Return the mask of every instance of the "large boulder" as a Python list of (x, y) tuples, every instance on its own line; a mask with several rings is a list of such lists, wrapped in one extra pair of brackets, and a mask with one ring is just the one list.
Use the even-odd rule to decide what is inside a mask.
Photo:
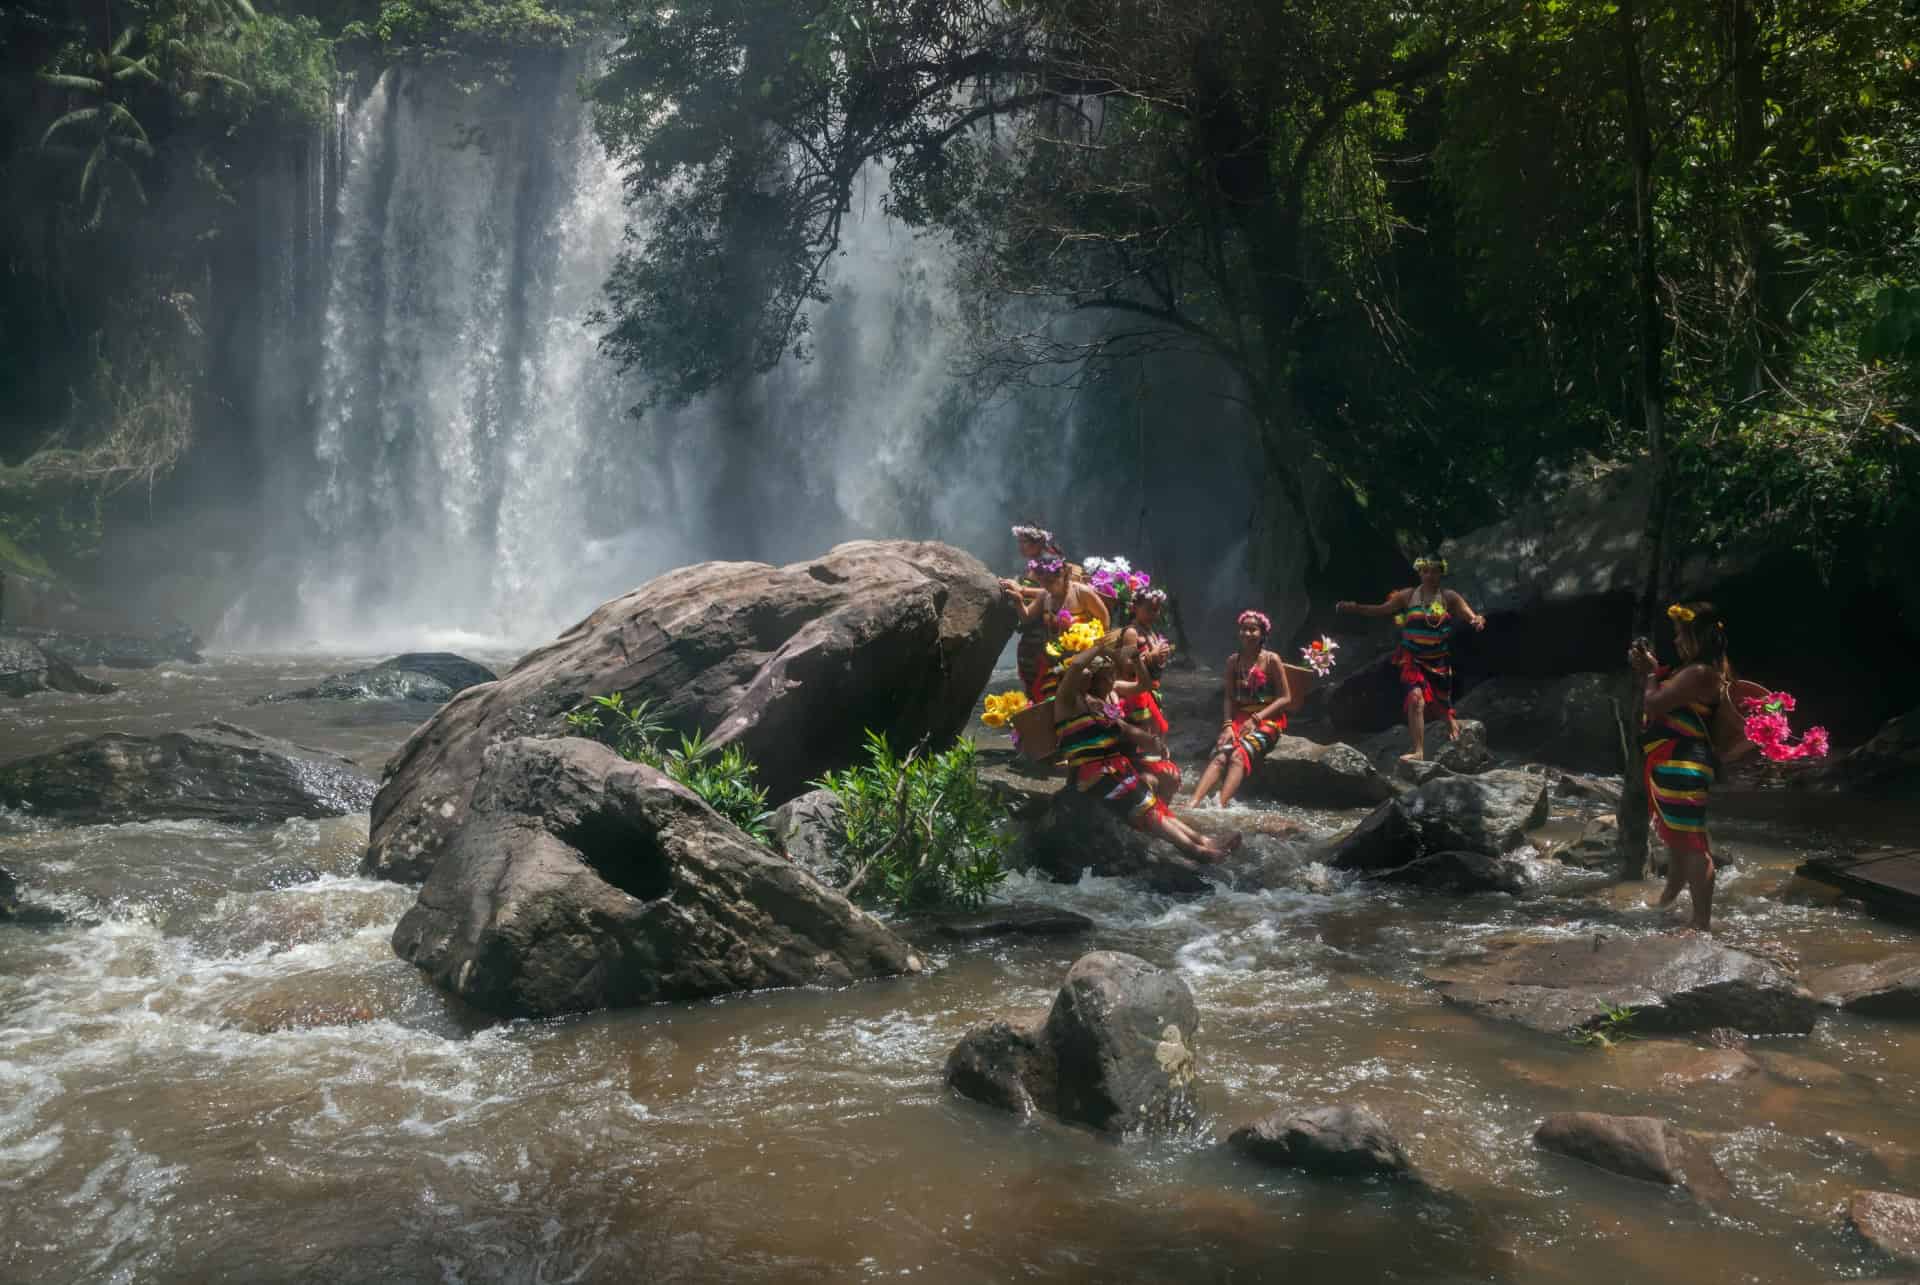
[(1401, 1176), (1412, 1172), (1411, 1160), (1384, 1120), (1366, 1106), (1336, 1104), (1294, 1113), (1281, 1110), (1234, 1130), (1228, 1140), (1232, 1148), (1262, 1163), (1338, 1176)]
[(113, 684), (88, 677), (60, 658), (50, 654), (33, 638), (16, 634), (0, 634), (0, 695), (22, 697), (38, 692), (49, 691), (96, 695), (115, 691)]
[(365, 810), (373, 800), (374, 784), (348, 759), (215, 720), (183, 731), (151, 735), (105, 733), (45, 754), (0, 765), (0, 803), (72, 823), (101, 824), (157, 820), (208, 820), (232, 823), (273, 823), (295, 818), (341, 816)]
[(1920, 955), (1908, 953), (1889, 957), (1872, 963), (1842, 965), (1817, 972), (1807, 979), (1808, 990), (1824, 1003), (1869, 1016), (1899, 1018), (1920, 1018)]
[(521, 738), (490, 747), (468, 808), (415, 903), (394, 929), (394, 950), (427, 972), (436, 985), (485, 1012), (506, 1017), (549, 1015), (782, 986), (833, 985), (913, 971), (920, 965), (907, 944), (872, 917), (791, 863), (756, 844), (681, 785), (591, 740)]
[(1888, 721), (1874, 736), (1845, 754), (1838, 755), (1795, 775), (1790, 783), (1793, 788), (1864, 795), (1870, 797), (1907, 800), (1920, 799), (1920, 707)]
[(826, 789), (815, 789), (788, 801), (773, 811), (767, 822), (768, 836), (776, 850), (822, 881), (832, 880), (840, 865), (844, 840), (842, 827), (844, 812), (838, 796)]
[(250, 703), (314, 700), (414, 701), (442, 703), (466, 688), (497, 680), (492, 670), (452, 653), (406, 653), (367, 668), (330, 675), (311, 686), (260, 696)]
[(950, 1053), (946, 1081), (962, 1095), (1026, 1117), (1040, 1111), (1111, 1133), (1189, 1127), (1193, 1121), (1194, 1042), (1199, 1012), (1183, 979), (1130, 954), (1094, 951), (1074, 963), (1046, 1018), (1023, 1023), (998, 1022), (970, 1031)]
[(1706, 1032), (1722, 1027), (1753, 1034), (1804, 1034), (1813, 1028), (1819, 1009), (1814, 997), (1775, 964), (1696, 935), (1624, 936), (1614, 932), (1501, 945), (1484, 954), (1433, 967), (1424, 974), (1447, 1002), (1491, 1018), (1510, 1021), (1553, 1034), (1609, 1025), (1620, 1008), (1631, 1009), (1630, 1029), (1648, 1032)]
[(1324, 745), (1298, 736), (1282, 736), (1245, 786), (1249, 793), (1303, 806), (1322, 808), (1345, 808), (1376, 804), (1393, 796), (1392, 785), (1358, 748), (1340, 743)]
[(1014, 612), (986, 566), (963, 552), (935, 542), (865, 541), (841, 545), (820, 559), (777, 568), (755, 563), (710, 562), (670, 572), (605, 605), (556, 640), (530, 653), (500, 680), (462, 691), (411, 737), (388, 765), (374, 810), (364, 872), (401, 881), (425, 879), (464, 816), (486, 748), (512, 737), (564, 735), (566, 715), (594, 696), (613, 694), (646, 701), (679, 732), (702, 731), (718, 748), (737, 744), (759, 766), (758, 780), (777, 803), (801, 793), (812, 778), (863, 759), (867, 731), (886, 734), (896, 747), (951, 737), (964, 726), (1014, 625)]
[(1698, 1137), (1658, 1117), (1622, 1116), (1590, 1112), (1566, 1112), (1550, 1116), (1536, 1129), (1535, 1140), (1542, 1148), (1630, 1178), (1681, 1188), (1709, 1203), (1722, 1203), (1732, 1195), (1728, 1180), (1709, 1149)]
[(1543, 824), (1548, 816), (1550, 782), (1544, 777), (1523, 772), (1495, 770), (1472, 776), (1436, 776), (1404, 795), (1383, 803), (1350, 834), (1335, 842), (1327, 854), (1327, 863), (1340, 868), (1373, 871), (1403, 866), (1443, 852), (1467, 852), (1499, 857), (1526, 842), (1526, 832)]
[(1206, 869), (1183, 854), (1170, 843), (1134, 829), (1101, 801), (1067, 783), (1056, 785), (1048, 806), (1020, 822), (1020, 835), (1006, 859), (1011, 868), (1032, 870), (1060, 882), (1075, 883), (1085, 874), (1136, 880), (1155, 890), (1173, 894), (1196, 894), (1212, 889)]
[(1487, 742), (1506, 758), (1521, 758), (1590, 773), (1618, 773), (1621, 769), (1621, 744), (1615, 716), (1615, 701), (1624, 711), (1629, 694), (1625, 667), (1616, 673), (1576, 673), (1557, 678), (1533, 678), (1497, 675), (1476, 686), (1457, 704), (1459, 718), (1483, 724)]
[[(1426, 727), (1423, 765), (1432, 765), (1453, 773), (1471, 774), (1484, 772), (1494, 765), (1486, 730), (1478, 721), (1463, 718), (1458, 721), (1458, 736), (1448, 737), (1445, 721), (1429, 721)], [(1398, 776), (1398, 770), (1409, 763), (1401, 758), (1411, 750), (1408, 730), (1402, 725), (1358, 740), (1356, 746), (1380, 772)]]

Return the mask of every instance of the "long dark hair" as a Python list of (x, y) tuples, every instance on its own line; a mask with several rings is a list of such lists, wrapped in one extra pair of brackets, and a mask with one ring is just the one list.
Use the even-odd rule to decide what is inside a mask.
[(1728, 657), (1728, 646), (1723, 614), (1710, 602), (1702, 600), (1681, 605), (1692, 613), (1692, 619), (1684, 619), (1676, 621), (1687, 634), (1695, 650), (1695, 655), (1685, 662), (1704, 664), (1729, 679), (1733, 676)]

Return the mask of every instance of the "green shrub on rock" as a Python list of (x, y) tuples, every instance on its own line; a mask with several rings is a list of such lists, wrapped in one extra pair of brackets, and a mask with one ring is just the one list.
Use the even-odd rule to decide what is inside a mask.
[(627, 759), (655, 768), (693, 793), (731, 823), (757, 841), (768, 842), (766, 792), (753, 783), (758, 769), (737, 745), (722, 750), (708, 742), (703, 734), (681, 735), (678, 746), (666, 747), (662, 742), (670, 727), (643, 699), (629, 706), (621, 693), (593, 698), (588, 704), (565, 715), (572, 733), (602, 742)]
[(925, 754), (919, 747), (899, 758), (883, 735), (867, 732), (868, 763), (828, 774), (815, 783), (840, 798), (846, 875), (842, 893), (885, 902), (904, 910), (942, 906), (979, 907), (1007, 876), (1001, 858), (1012, 838), (1008, 811), (978, 775), (974, 743), (963, 739), (941, 754)]

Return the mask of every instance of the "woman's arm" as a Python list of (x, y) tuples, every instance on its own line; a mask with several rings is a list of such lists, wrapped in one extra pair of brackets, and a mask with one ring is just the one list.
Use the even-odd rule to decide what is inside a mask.
[(1104, 598), (1096, 591), (1084, 583), (1076, 583), (1075, 588), (1079, 594), (1086, 615), (1099, 621), (1104, 629), (1109, 628), (1111, 623), (1110, 613)]
[(1474, 610), (1458, 592), (1450, 589), (1445, 591), (1444, 596), (1450, 606), (1465, 618), (1471, 627), (1477, 631), (1484, 630), (1486, 623), (1485, 617), (1477, 614)]
[(1233, 693), (1234, 689), (1235, 666), (1238, 658), (1238, 652), (1230, 653), (1227, 663), (1223, 667), (1223, 727), (1231, 727), (1234, 711)]
[(1290, 682), (1277, 654), (1263, 651), (1259, 663), (1272, 679), (1277, 679), (1278, 697), (1258, 711), (1255, 718), (1260, 721), (1271, 721), (1275, 715), (1284, 711), (1291, 701)]
[(1391, 593), (1385, 601), (1377, 604), (1364, 604), (1351, 601), (1343, 601), (1335, 603), (1335, 609), (1337, 613), (1374, 617), (1390, 616), (1404, 609), (1410, 590), (1403, 589)]
[(1705, 665), (1693, 664), (1686, 666), (1663, 682), (1653, 672), (1645, 675), (1644, 710), (1646, 717), (1653, 718), (1692, 702), (1707, 702), (1715, 697), (1721, 684), (1721, 677)]

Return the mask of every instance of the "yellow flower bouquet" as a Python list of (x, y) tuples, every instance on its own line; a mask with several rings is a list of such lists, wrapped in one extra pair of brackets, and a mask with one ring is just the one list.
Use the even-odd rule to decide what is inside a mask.
[(1105, 636), (1106, 630), (1098, 620), (1088, 620), (1075, 623), (1057, 636), (1048, 644), (1048, 650), (1056, 659), (1081, 652), (1097, 643)]
[(982, 721), (986, 726), (997, 729), (1006, 726), (1014, 715), (1028, 707), (1029, 701), (1025, 692), (1016, 689), (998, 694), (990, 694), (985, 697)]

